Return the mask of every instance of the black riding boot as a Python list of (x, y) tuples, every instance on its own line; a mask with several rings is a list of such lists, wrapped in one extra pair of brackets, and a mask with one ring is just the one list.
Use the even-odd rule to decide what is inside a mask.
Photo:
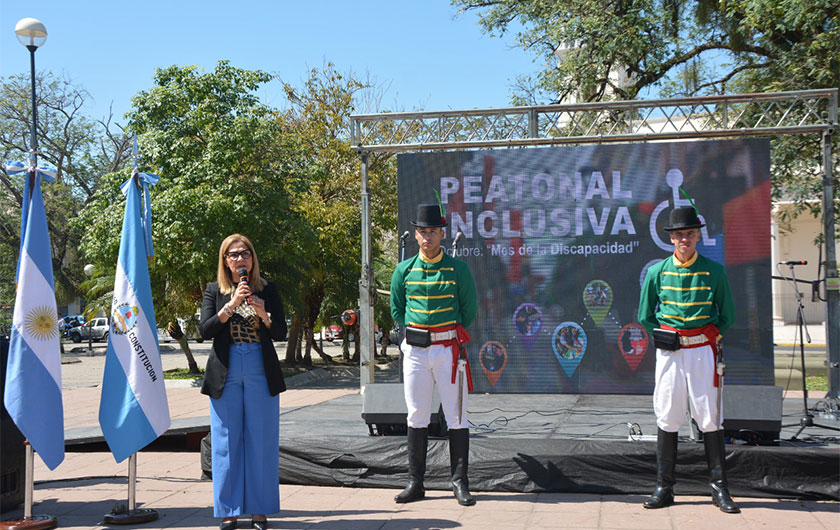
[(403, 492), (395, 496), (395, 502), (400, 503), (406, 503), (425, 498), (424, 478), (426, 467), (426, 460), (428, 440), (428, 428), (409, 428), (407, 436), (409, 470), (409, 482)]
[(460, 505), (467, 506), (473, 506), (476, 502), (469, 491), (468, 470), (469, 440), (469, 429), (449, 429), (449, 436), (450, 462), (453, 491)]
[(657, 428), (657, 479), (656, 488), (652, 495), (644, 501), (644, 508), (652, 509), (663, 508), (674, 503), (673, 487), (675, 483), (675, 467), (677, 451), (678, 436), (678, 432), (667, 432)]
[(714, 505), (719, 507), (722, 512), (729, 513), (740, 513), (740, 509), (732, 499), (728, 490), (725, 469), (725, 459), (724, 432), (721, 430), (704, 433), (704, 443), (706, 455), (710, 476), (710, 485), (712, 492), (712, 498)]

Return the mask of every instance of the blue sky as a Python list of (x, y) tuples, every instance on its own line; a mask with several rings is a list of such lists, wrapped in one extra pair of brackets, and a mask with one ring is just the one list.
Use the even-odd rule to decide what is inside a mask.
[[(46, 44), (36, 52), (36, 68), (62, 75), (87, 89), (93, 98), (85, 112), (96, 119), (105, 116), (111, 103), (118, 118), (130, 108), (130, 97), (151, 86), (155, 67), (197, 65), (211, 71), (218, 60), (227, 59), (236, 67), (269, 71), (298, 86), (309, 68), (322, 66), (328, 59), (341, 70), (372, 78), (387, 87), (381, 107), (392, 110), (443, 110), (509, 106), (512, 83), (517, 75), (536, 71), (539, 65), (521, 50), (510, 46), (511, 37), (495, 38), (482, 33), (473, 12), (458, 16), (448, 0), (319, 0), (297, 1), (147, 0), (139, 3), (116, 0), (0, 0), (0, 76), (29, 72), (29, 53), (17, 41), (13, 26), (23, 17), (39, 18), (49, 32)], [(282, 105), (282, 93), (277, 83), (261, 90), (260, 97), (269, 104)]]

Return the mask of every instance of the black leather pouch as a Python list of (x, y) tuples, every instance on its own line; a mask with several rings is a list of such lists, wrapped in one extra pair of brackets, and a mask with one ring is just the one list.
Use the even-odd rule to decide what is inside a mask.
[(658, 328), (653, 328), (653, 334), (654, 344), (656, 348), (671, 351), (675, 351), (681, 348), (680, 338), (678, 333), (674, 331)]
[(429, 347), (431, 344), (431, 334), (429, 330), (420, 328), (406, 327), (406, 336), (405, 334), (406, 341), (409, 345), (419, 347)]

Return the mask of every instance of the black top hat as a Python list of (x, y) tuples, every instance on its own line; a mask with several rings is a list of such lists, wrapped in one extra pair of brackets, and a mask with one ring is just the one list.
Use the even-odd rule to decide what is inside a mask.
[(664, 230), (669, 232), (679, 230), (699, 228), (706, 226), (700, 220), (694, 207), (688, 206), (683, 206), (672, 210), (670, 214), (670, 225), (665, 227)]
[(442, 215), (440, 206), (435, 203), (430, 203), (428, 204), (419, 204), (417, 208), (417, 220), (410, 223), (417, 227), (446, 227), (446, 219)]

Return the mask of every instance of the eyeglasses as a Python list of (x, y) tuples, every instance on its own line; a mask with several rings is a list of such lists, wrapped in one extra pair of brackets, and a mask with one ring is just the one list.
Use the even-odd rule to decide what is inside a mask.
[(233, 260), (238, 260), (240, 259), (245, 260), (251, 258), (251, 250), (244, 250), (238, 252), (234, 251), (225, 253), (227, 258)]

